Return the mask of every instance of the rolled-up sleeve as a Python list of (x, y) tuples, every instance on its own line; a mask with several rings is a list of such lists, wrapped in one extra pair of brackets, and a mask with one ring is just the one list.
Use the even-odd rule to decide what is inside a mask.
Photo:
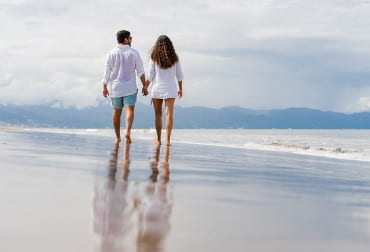
[(135, 57), (136, 55), (135, 66), (137, 77), (140, 77), (141, 75), (145, 74), (145, 73), (142, 60), (138, 52), (136, 52)]
[(148, 81), (153, 82), (154, 79), (156, 74), (155, 69), (155, 65), (152, 59), (150, 59), (149, 64), (148, 70), (146, 78)]
[(110, 76), (112, 71), (112, 67), (111, 56), (108, 54), (105, 59), (105, 63), (103, 76), (102, 83), (104, 84), (108, 84), (109, 80), (110, 80)]
[(183, 74), (181, 64), (179, 60), (176, 64), (176, 77), (178, 81), (182, 81), (184, 77)]

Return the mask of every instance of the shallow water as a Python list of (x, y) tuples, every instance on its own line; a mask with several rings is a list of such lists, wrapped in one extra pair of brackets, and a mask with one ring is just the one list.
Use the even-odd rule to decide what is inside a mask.
[(0, 158), (1, 162), (0, 187), (1, 208), (0, 217), (0, 251), (9, 251), (226, 251), (368, 251), (370, 247), (370, 171), (367, 163), (285, 153), (176, 143), (168, 149), (163, 146), (158, 149), (149, 141), (136, 139), (129, 148), (123, 144), (118, 148), (113, 144), (111, 136), (102, 136), (20, 131), (0, 131)]
[[(345, 160), (354, 160), (370, 162), (370, 134), (370, 130), (307, 130), (285, 129), (267, 129), (261, 130), (239, 129), (199, 129), (195, 130), (189, 129), (177, 129), (173, 132), (172, 139), (173, 143), (183, 143), (244, 149), (255, 150), (260, 150), (300, 154), (305, 155), (335, 158)], [(84, 135), (113, 137), (113, 131), (109, 129), (36, 129), (38, 131), (58, 133), (70, 133), (78, 135)], [(155, 129), (133, 129), (133, 136), (137, 139), (150, 140), (155, 138)], [(24, 129), (29, 131), (34, 129)]]

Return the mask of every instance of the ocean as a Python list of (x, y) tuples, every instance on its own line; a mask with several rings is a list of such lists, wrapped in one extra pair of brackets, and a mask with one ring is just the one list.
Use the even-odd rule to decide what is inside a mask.
[[(325, 157), (348, 160), (370, 161), (370, 130), (304, 130), (288, 129), (284, 130), (278, 129), (253, 130), (245, 129), (174, 129), (172, 136), (172, 143), (181, 143), (235, 148), (282, 152)], [(88, 135), (114, 137), (114, 133), (112, 129), (24, 129), (28, 131), (36, 131), (58, 133), (67, 133), (81, 135)], [(133, 139), (149, 140), (155, 138), (155, 129), (134, 129), (132, 132)], [(165, 131), (162, 134), (164, 137)]]

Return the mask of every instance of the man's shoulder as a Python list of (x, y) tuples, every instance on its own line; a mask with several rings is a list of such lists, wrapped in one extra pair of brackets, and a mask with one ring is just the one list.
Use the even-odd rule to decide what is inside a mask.
[(131, 52), (139, 56), (140, 55), (138, 50), (135, 49), (131, 47)]
[(127, 55), (132, 54), (136, 56), (140, 57), (140, 55), (138, 51), (138, 50), (135, 49), (131, 47), (127, 46), (128, 47), (115, 47), (108, 52), (108, 55), (112, 56), (115, 55), (123, 53)]
[(119, 51), (117, 47), (112, 48), (107, 54), (110, 55), (117, 54), (118, 50)]

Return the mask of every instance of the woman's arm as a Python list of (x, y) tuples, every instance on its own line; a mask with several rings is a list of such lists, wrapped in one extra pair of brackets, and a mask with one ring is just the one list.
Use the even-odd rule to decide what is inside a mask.
[(182, 87), (182, 80), (178, 81), (178, 97), (179, 99), (182, 98), (183, 94)]
[(178, 97), (179, 99), (182, 98), (183, 94), (182, 87), (183, 75), (182, 68), (179, 60), (176, 64), (176, 77), (178, 81)]

